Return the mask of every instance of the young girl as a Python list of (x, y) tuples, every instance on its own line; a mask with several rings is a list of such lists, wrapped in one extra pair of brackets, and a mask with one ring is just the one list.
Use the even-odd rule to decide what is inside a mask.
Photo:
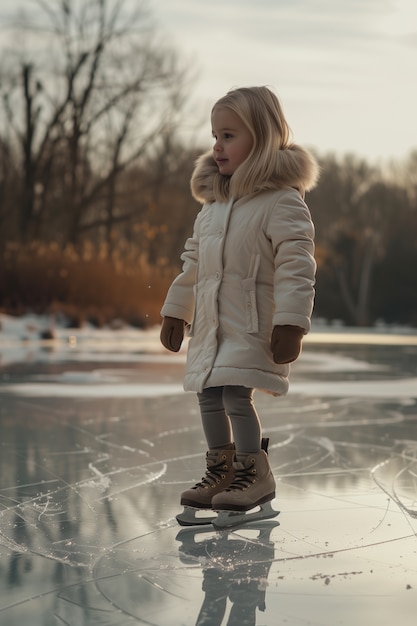
[[(235, 88), (215, 103), (211, 113), (214, 148), (197, 160), (191, 183), (192, 194), (203, 206), (196, 219), (192, 237), (187, 240), (182, 256), (183, 270), (170, 287), (161, 312), (163, 319), (161, 341), (166, 348), (175, 352), (180, 349), (186, 325), (190, 334), (184, 388), (197, 393), (204, 432), (208, 445), (206, 474), (200, 482), (181, 494), (181, 503), (186, 509), (177, 519), (182, 524), (200, 523), (194, 514), (198, 508), (225, 512), (214, 521), (218, 528), (255, 518), (277, 515), (269, 505), (275, 494), (275, 483), (267, 457), (267, 440), (261, 440), (261, 426), (253, 401), (254, 390), (259, 389), (277, 396), (284, 395), (288, 389), (289, 364), (299, 356), (303, 335), (309, 331), (314, 295), (315, 266), (313, 237), (314, 230), (309, 211), (303, 199), (305, 191), (313, 187), (318, 176), (318, 166), (311, 153), (291, 142), (289, 128), (276, 95), (267, 87)], [(261, 506), (261, 513), (246, 515), (248, 510)]]

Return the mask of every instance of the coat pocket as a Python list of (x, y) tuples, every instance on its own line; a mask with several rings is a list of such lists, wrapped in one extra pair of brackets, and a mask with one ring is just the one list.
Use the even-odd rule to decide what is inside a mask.
[(257, 302), (256, 295), (256, 280), (260, 263), (260, 253), (252, 256), (249, 268), (249, 274), (247, 278), (242, 280), (242, 285), (246, 315), (247, 331), (249, 333), (257, 333), (259, 330), (259, 323)]
[(194, 330), (196, 321), (197, 305), (197, 288), (195, 284), (193, 288), (194, 296), (194, 307), (193, 318), (187, 330), (187, 333), (189, 337), (193, 337), (194, 335)]

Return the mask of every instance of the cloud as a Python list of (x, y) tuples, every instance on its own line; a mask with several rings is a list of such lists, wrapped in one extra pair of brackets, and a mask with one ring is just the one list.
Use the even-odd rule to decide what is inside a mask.
[(202, 41), (206, 33), (210, 32), (213, 47), (224, 45), (229, 54), (234, 52), (229, 45), (238, 38), (244, 38), (247, 43), (268, 41), (276, 45), (298, 47), (323, 47), (331, 43), (341, 45), (362, 42), (368, 44), (370, 40), (377, 40), (384, 37), (377, 27), (379, 20), (388, 16), (393, 3), (388, 0), (352, 0), (348, 3), (335, 2), (331, 0), (259, 0), (255, 3), (251, 0), (212, 0), (209, 5), (205, 1), (195, 0), (177, 0), (174, 4), (168, 0), (155, 0), (155, 5), (160, 16), (169, 22), (172, 29), (177, 29), (181, 32), (187, 30), (187, 36), (196, 41)]

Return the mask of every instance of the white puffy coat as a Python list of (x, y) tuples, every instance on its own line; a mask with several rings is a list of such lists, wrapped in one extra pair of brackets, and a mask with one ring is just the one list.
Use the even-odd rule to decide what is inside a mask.
[(314, 230), (309, 211), (299, 192), (293, 188), (263, 191), (228, 203), (215, 202), (204, 205), (196, 219), (193, 236), (187, 240), (182, 258), (183, 270), (170, 287), (161, 314), (185, 320), (191, 326), (184, 386), (185, 390), (199, 392), (204, 388), (225, 385), (238, 385), (265, 390), (277, 396), (287, 393), (289, 366), (274, 364), (270, 346), (271, 331), (274, 325), (293, 325), (302, 327), (308, 333), (313, 305), (315, 268), (313, 239)]

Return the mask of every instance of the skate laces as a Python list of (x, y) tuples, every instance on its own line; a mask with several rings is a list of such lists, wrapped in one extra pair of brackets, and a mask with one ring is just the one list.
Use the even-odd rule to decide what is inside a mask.
[[(221, 456), (219, 461), (215, 463), (216, 456), (208, 454), (207, 457), (207, 468), (205, 476), (203, 476), (200, 482), (196, 483), (194, 488), (203, 487), (209, 486), (213, 488), (219, 484), (221, 480), (225, 478), (225, 473), (230, 469), (227, 463), (225, 456)], [(214, 462), (211, 466), (210, 461)]]
[(255, 459), (251, 458), (250, 461), (251, 465), (245, 466), (242, 462), (238, 461), (234, 462), (235, 475), (233, 480), (231, 484), (227, 487), (225, 491), (238, 490), (243, 490), (247, 489), (250, 485), (256, 482), (256, 478), (257, 471), (255, 467)]

